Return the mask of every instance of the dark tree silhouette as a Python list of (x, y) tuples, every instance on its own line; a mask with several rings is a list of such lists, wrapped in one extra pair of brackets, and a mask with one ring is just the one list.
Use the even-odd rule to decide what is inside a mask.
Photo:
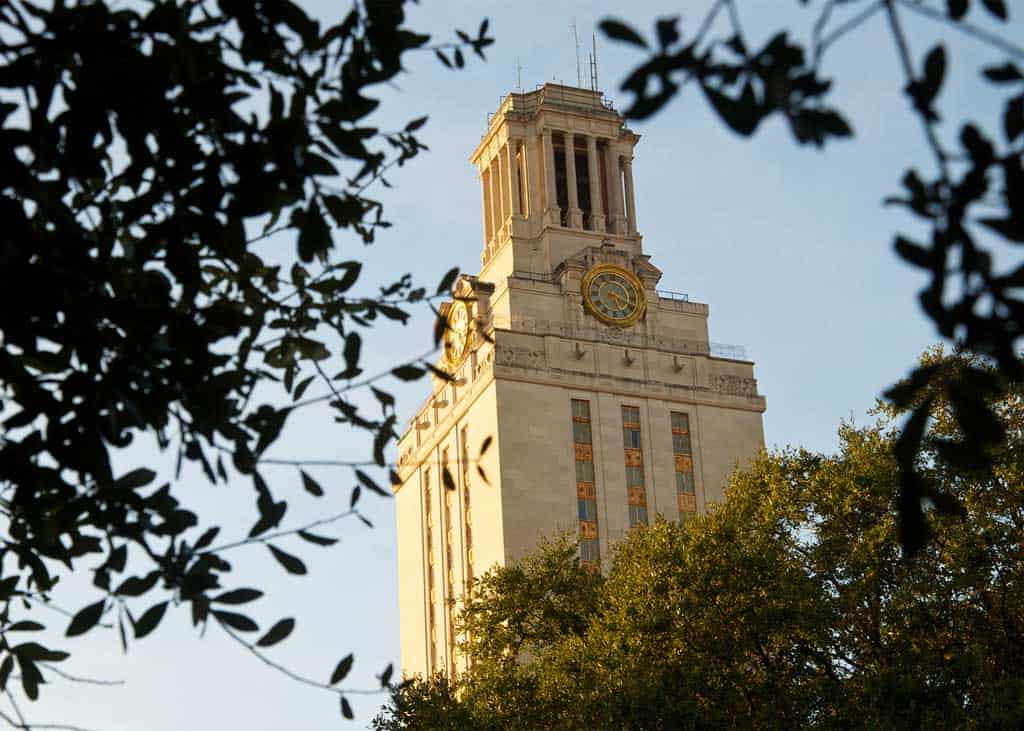
[[(415, 134), (427, 119), (412, 119), (402, 130), (381, 131), (367, 120), (379, 103), (371, 91), (401, 74), (407, 53), (433, 51), (447, 67), (460, 68), (492, 42), (485, 19), (474, 36), (457, 30), (452, 42), (430, 45), (430, 38), (405, 26), (404, 1), (357, 2), (338, 23), (323, 27), (290, 0), (185, 0), (132, 3), (13, 0), (0, 4), (0, 470), (0, 690), (16, 668), (26, 695), (35, 700), (46, 669), (68, 653), (17, 639), (42, 625), (28, 617), (38, 603), (49, 603), (59, 574), (93, 566), (98, 600), (73, 613), (66, 635), (80, 635), (104, 622), (116, 625), (123, 645), (154, 632), (171, 603), (188, 606), (195, 626), (218, 625), (267, 662), (264, 649), (288, 637), (296, 622), (286, 617), (260, 635), (255, 621), (237, 608), (260, 597), (259, 589), (237, 587), (221, 551), (242, 543), (263, 544), (287, 573), (306, 574), (304, 562), (275, 543), (286, 534), (322, 547), (336, 542), (309, 529), (357, 512), (361, 489), (390, 495), (372, 469), (387, 475), (384, 450), (395, 434), (394, 399), (377, 380), (418, 378), (431, 367), (419, 358), (380, 375), (364, 374), (360, 366), (362, 333), (386, 320), (405, 322), (409, 306), (447, 293), (457, 271), (427, 291), (406, 275), (381, 286), (378, 294), (358, 294), (361, 262), (336, 258), (332, 230), (347, 229), (368, 244), (388, 221), (367, 188), (423, 150)], [(296, 408), (327, 402), (341, 424), (373, 435), (373, 458), (352, 466), (357, 482), (349, 511), (300, 528), (281, 528), (289, 504), (260, 475), (259, 464)], [(143, 465), (118, 474), (110, 457), (145, 434), (184, 463), (198, 464), (210, 484), (227, 481), (231, 472), (251, 478), (259, 519), (246, 537), (225, 540), (192, 506), (197, 488), (178, 482), (156, 486), (154, 471)], [(297, 253), (290, 269), (266, 263), (254, 245), (281, 230), (295, 232)], [(349, 654), (323, 682), (288, 674), (340, 694), (342, 715), (353, 715), (341, 683), (353, 665)], [(371, 388), (379, 407), (368, 413), (350, 398), (360, 388)], [(304, 471), (300, 485), (316, 497), (324, 490)], [(276, 402), (256, 403), (281, 383), (285, 391)], [(335, 353), (346, 366), (336, 374), (323, 369)]]

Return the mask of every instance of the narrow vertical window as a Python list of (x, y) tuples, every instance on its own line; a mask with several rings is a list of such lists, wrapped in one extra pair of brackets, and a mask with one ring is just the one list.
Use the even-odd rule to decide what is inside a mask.
[(565, 139), (563, 134), (552, 135), (554, 163), (556, 201), (561, 213), (561, 226), (568, 226), (568, 190)]
[(449, 449), (446, 447), (442, 449), (441, 465), (443, 477), (443, 488), (444, 500), (443, 519), (444, 523), (442, 527), (445, 537), (445, 563), (444, 567), (445, 585), (445, 614), (448, 662), (454, 672), (455, 650), (454, 625), (452, 613), (452, 601), (454, 597), (454, 577), (455, 573), (454, 550), (454, 526), (452, 518), (453, 499), (455, 494), (454, 485), (454, 480), (449, 467)]
[[(463, 528), (463, 592), (465, 597), (471, 590), (474, 577), (473, 570), (473, 564), (474, 560), (471, 507), (471, 498), (469, 489), (470, 477), (468, 425), (462, 425), (459, 436), (459, 441), (461, 469), (463, 506), (462, 522)], [(471, 660), (467, 655), (466, 661), (470, 664)], [(466, 641), (470, 639), (467, 632)]]
[(608, 151), (608, 145), (603, 139), (597, 142), (598, 165), (600, 177), (601, 205), (606, 217), (606, 230), (612, 231), (612, 211), (609, 204), (607, 163)]
[(583, 137), (576, 136), (581, 146), (578, 145), (574, 151), (577, 183), (577, 198), (579, 206), (583, 213), (584, 229), (593, 230), (592, 213), (592, 203), (590, 193), (590, 180), (591, 172), (589, 168), (589, 161)]
[(688, 414), (679, 412), (671, 412), (671, 421), (674, 457), (675, 476), (680, 520), (684, 521), (696, 514), (696, 504), (690, 432)]
[(584, 400), (572, 399), (572, 425), (575, 461), (577, 502), (581, 561), (584, 566), (592, 570), (598, 570), (600, 558), (598, 535), (598, 527), (591, 426), (589, 402)]
[(646, 494), (641, 443), (641, 432), (639, 407), (623, 406), (621, 410), (622, 415), (627, 497), (630, 527), (648, 523)]
[(492, 201), (491, 190), (490, 167), (483, 170), (481, 178), (482, 181), (483, 193), (484, 224), (486, 236), (488, 242), (494, 237), (494, 223), (492, 219)]
[(460, 439), (462, 483), (463, 491), (463, 505), (464, 549), (465, 553), (464, 562), (464, 570), (465, 582), (467, 589), (471, 586), (473, 579), (473, 545), (471, 505), (469, 486), (470, 480), (470, 472), (468, 438), (468, 426), (464, 425), (461, 429)]
[(529, 210), (528, 197), (526, 193), (527, 168), (526, 161), (527, 148), (521, 144), (516, 146), (515, 160), (518, 176), (518, 186), (516, 192), (518, 196), (520, 213), (524, 217), (529, 217)]
[(498, 217), (496, 228), (500, 231), (508, 217), (510, 209), (508, 180), (509, 176), (506, 162), (503, 155), (499, 153), (495, 160), (494, 164), (496, 168), (497, 178), (496, 204)]
[(432, 513), (432, 497), (430, 479), (430, 468), (423, 470), (423, 492), (425, 535), (425, 548), (427, 556), (426, 576), (427, 610), (427, 619), (429, 642), (428, 666), (432, 673), (436, 668), (438, 655), (437, 650), (437, 634), (435, 609), (437, 601), (434, 576), (435, 566), (433, 544), (433, 529), (434, 521)]

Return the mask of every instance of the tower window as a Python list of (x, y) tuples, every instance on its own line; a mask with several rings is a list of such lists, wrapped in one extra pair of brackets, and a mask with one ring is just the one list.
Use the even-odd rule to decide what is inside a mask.
[(688, 414), (681, 412), (671, 412), (671, 426), (673, 442), (675, 476), (677, 492), (677, 498), (681, 522), (687, 520), (696, 514), (696, 502), (689, 420)]
[(444, 523), (442, 527), (445, 537), (445, 549), (444, 553), (445, 561), (444, 574), (446, 578), (445, 591), (445, 612), (446, 634), (448, 642), (447, 653), (448, 660), (454, 672), (454, 657), (455, 649), (454, 626), (451, 601), (454, 597), (454, 529), (452, 517), (453, 496), (455, 492), (450, 486), (450, 482), (454, 481), (449, 466), (449, 447), (443, 447), (441, 457), (442, 481), (444, 497), (443, 518)]
[(520, 214), (525, 217), (529, 217), (529, 205), (525, 187), (527, 178), (526, 149), (523, 145), (516, 144), (514, 157), (518, 178), (518, 184), (516, 192), (518, 198)]
[(423, 483), (424, 525), (425, 550), (427, 555), (426, 568), (426, 599), (428, 607), (427, 615), (429, 635), (431, 639), (427, 661), (429, 669), (433, 670), (437, 667), (438, 656), (435, 605), (437, 600), (435, 588), (435, 567), (433, 545), (433, 530), (432, 501), (430, 468), (424, 469), (422, 477)]
[(639, 408), (631, 406), (621, 406), (622, 417), (628, 511), (630, 527), (648, 523), (646, 494), (641, 441), (641, 432)]
[(565, 141), (564, 134), (552, 135), (553, 152), (555, 173), (555, 183), (556, 201), (561, 213), (561, 226), (568, 226), (568, 192)]
[(622, 406), (623, 430), (623, 436), (624, 448), (635, 450), (641, 449), (641, 445), (639, 415), (639, 411), (638, 407), (632, 407)]
[(593, 462), (593, 452), (589, 401), (572, 399), (572, 420), (576, 476), (576, 484), (580, 555), (583, 565), (592, 570), (598, 570), (600, 561), (596, 496)]
[(590, 177), (588, 156), (585, 147), (581, 150), (577, 147), (575, 154), (577, 189), (577, 199), (583, 214), (584, 229), (593, 229), (592, 214), (592, 203), (590, 193)]
[(494, 222), (492, 216), (492, 204), (491, 173), (490, 168), (486, 168), (482, 173), (483, 201), (483, 207), (485, 235), (488, 243), (494, 237)]

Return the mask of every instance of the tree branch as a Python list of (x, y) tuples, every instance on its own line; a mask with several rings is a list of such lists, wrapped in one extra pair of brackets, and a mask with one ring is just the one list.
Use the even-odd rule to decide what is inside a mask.
[(241, 540), (200, 551), (196, 555), (211, 554), (237, 547), (258, 543), (264, 543), (279, 538), (297, 534), (301, 531), (307, 531), (316, 527), (333, 523), (352, 515), (359, 515), (355, 508), (350, 510), (317, 520), (297, 528), (285, 530), (261, 536), (252, 536)]
[(1019, 59), (1024, 59), (1024, 49), (991, 32), (963, 20), (954, 21), (941, 12), (931, 7), (906, 0), (897, 0), (901, 6), (937, 21), (958, 29), (963, 33), (999, 49)]
[(40, 663), (42, 666), (68, 681), (85, 684), (105, 686), (117, 686), (126, 684), (124, 680), (106, 680), (77, 676), (63, 670), (50, 663)]
[(297, 682), (331, 692), (341, 696), (353, 694), (366, 695), (374, 695), (386, 692), (388, 689), (383, 687), (379, 689), (344, 689), (316, 681), (298, 674), (265, 656), (255, 645), (247, 641), (213, 615), (222, 629), (233, 639), (244, 647), (252, 654), (265, 664)]
[[(883, 0), (885, 5), (892, 32), (908, 83), (916, 81), (915, 75), (907, 41), (902, 29), (893, 0)], [(921, 111), (917, 110), (928, 143), (936, 159), (941, 177), (943, 182), (948, 185), (950, 179), (946, 157), (934, 129), (929, 121)]]
[(823, 38), (816, 45), (814, 55), (814, 63), (816, 67), (827, 48), (841, 37), (855, 29), (861, 25), (874, 14), (885, 7), (885, 0), (878, 0), (856, 15), (840, 25), (833, 31)]

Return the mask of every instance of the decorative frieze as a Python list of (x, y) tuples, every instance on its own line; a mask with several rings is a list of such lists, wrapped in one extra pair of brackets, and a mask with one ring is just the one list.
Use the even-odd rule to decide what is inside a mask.
[(546, 356), (544, 350), (526, 347), (497, 344), (495, 361), (496, 365), (518, 368), (537, 369), (543, 369), (547, 368)]
[(711, 375), (711, 386), (713, 390), (725, 394), (743, 396), (757, 396), (757, 386), (756, 379), (743, 377), (735, 375)]

